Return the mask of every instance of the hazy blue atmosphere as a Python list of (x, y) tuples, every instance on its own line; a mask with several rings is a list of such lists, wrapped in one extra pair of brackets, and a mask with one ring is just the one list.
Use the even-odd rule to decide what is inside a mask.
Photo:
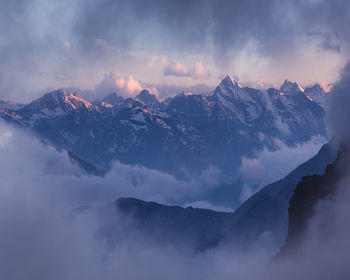
[(306, 279), (310, 280), (349, 279), (349, 199), (350, 137), (348, 133), (350, 97), (350, 2), (343, 0), (218, 0), (128, 0), (76, 0), (70, 1), (15, 0), (0, 2), (0, 208), (0, 279), (245, 279)]

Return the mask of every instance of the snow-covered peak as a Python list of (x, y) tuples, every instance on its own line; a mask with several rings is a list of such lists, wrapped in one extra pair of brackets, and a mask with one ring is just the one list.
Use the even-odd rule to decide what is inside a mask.
[(322, 106), (326, 105), (326, 100), (328, 95), (322, 87), (321, 85), (317, 84), (314, 85), (306, 88), (304, 92), (305, 95), (311, 100)]
[(55, 91), (47, 93), (39, 99), (35, 100), (25, 107), (29, 109), (39, 110), (44, 109), (55, 110), (57, 107), (64, 111), (75, 110), (85, 108), (89, 108), (93, 105), (78, 94), (74, 94), (68, 90), (60, 89)]
[(321, 86), (320, 84), (316, 84), (310, 87), (305, 88), (305, 89), (304, 93), (306, 94), (307, 93), (311, 93), (315, 95), (322, 95), (326, 94), (324, 90)]
[(155, 95), (151, 94), (148, 90), (145, 89), (141, 91), (135, 98), (147, 105), (152, 106), (159, 105), (159, 102)]
[(240, 84), (231, 76), (229, 75), (227, 75), (221, 82), (219, 85), (219, 86), (228, 88), (231, 87), (237, 87), (242, 88)]
[(244, 102), (247, 101), (252, 101), (250, 96), (244, 88), (236, 81), (230, 76), (226, 76), (217, 87), (214, 92), (214, 96), (215, 96), (222, 100), (223, 97), (226, 101)]
[(257, 117), (259, 109), (254, 99), (251, 94), (236, 81), (230, 76), (226, 76), (217, 87), (214, 92), (212, 100), (226, 111), (231, 117), (239, 120), (243, 123), (248, 123)]
[(304, 92), (304, 90), (298, 83), (294, 82), (294, 83), (286, 79), (282, 85), (280, 89), (280, 90), (282, 93), (291, 94), (296, 94), (302, 92)]

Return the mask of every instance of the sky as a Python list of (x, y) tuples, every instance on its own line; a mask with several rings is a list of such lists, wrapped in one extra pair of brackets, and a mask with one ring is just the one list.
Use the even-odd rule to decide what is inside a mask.
[[(350, 1), (346, 0), (215, 0), (59, 0), (14, 0), (0, 2), (0, 97), (27, 101), (52, 88), (71, 87), (94, 91), (99, 95), (117, 86), (123, 95), (132, 95), (145, 86), (156, 92), (178, 91), (184, 88), (203, 91), (216, 85), (224, 75), (230, 74), (244, 83), (268, 86), (282, 83), (285, 78), (298, 81), (303, 85), (315, 82), (329, 83), (341, 78), (340, 83), (333, 89), (336, 98), (331, 111), (330, 123), (335, 132), (341, 134), (348, 130), (350, 73), (349, 65), (339, 74), (349, 57)], [(0, 173), (2, 180), (0, 191), (0, 250), (1, 279), (136, 279), (258, 279), (348, 279), (349, 267), (349, 178), (344, 179), (333, 199), (319, 205), (311, 222), (300, 254), (291, 262), (281, 266), (265, 265), (267, 259), (264, 252), (244, 257), (234, 255), (230, 249), (204, 252), (190, 257), (182, 252), (157, 246), (149, 246), (146, 239), (132, 237), (116, 244), (118, 249), (111, 251), (95, 238), (99, 226), (89, 219), (72, 223), (63, 218), (72, 207), (83, 204), (103, 204), (112, 197), (130, 196), (162, 202), (175, 200), (184, 193), (203, 187), (202, 181), (194, 180), (185, 184), (166, 174), (139, 167), (127, 166), (117, 163), (106, 179), (84, 176), (78, 168), (73, 166), (66, 154), (44, 146), (34, 137), (0, 123), (0, 156), (6, 161), (0, 161)], [(263, 151), (257, 158), (245, 159), (241, 172), (260, 171), (270, 161), (276, 161), (275, 155)], [(216, 170), (208, 170), (200, 179), (215, 185), (221, 179)], [(112, 187), (116, 182), (126, 185), (126, 189)], [(138, 175), (133, 185), (127, 184), (134, 175)], [(101, 193), (101, 184), (110, 183)], [(349, 135), (345, 132), (345, 141), (349, 142)], [(305, 153), (303, 148), (299, 147), (300, 153)], [(327, 222), (329, 229), (323, 231)]]
[(27, 0), (14, 0), (0, 2), (0, 62), (0, 97), (26, 101), (49, 90), (64, 87), (72, 87), (84, 90), (94, 90), (109, 78), (120, 87), (123, 94), (133, 95), (141, 88), (150, 88), (160, 95), (169, 91), (205, 91), (215, 87), (223, 76), (229, 74), (238, 79), (241, 83), (263, 87), (278, 86), (287, 78), (305, 86), (319, 81), (327, 84), (336, 80), (340, 70), (345, 64), (349, 52), (348, 35), (350, 2), (345, 0), (277, 0), (235, 0), (185, 0), (152, 0), (148, 1), (138, 0), (63, 0), (59, 1)]

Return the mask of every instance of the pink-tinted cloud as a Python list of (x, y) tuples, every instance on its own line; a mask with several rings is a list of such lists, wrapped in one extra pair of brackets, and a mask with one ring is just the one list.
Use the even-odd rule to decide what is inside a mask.
[(195, 61), (191, 69), (184, 65), (179, 62), (170, 62), (172, 63), (166, 62), (164, 65), (164, 75), (174, 76), (179, 77), (191, 77), (195, 79), (199, 79), (204, 80), (210, 78), (211, 74), (203, 65), (202, 61), (198, 60), (199, 61)]
[(119, 95), (125, 97), (130, 97), (134, 96), (142, 90), (142, 86), (138, 80), (134, 79), (134, 77), (130, 75), (122, 75), (118, 73), (114, 72), (110, 72), (110, 73), (105, 75), (102, 81), (95, 87), (94, 92), (98, 95), (103, 95), (115, 92)]
[(194, 63), (192, 70), (192, 77), (196, 79), (200, 79), (205, 80), (210, 78), (211, 74), (203, 65), (202, 61), (199, 60)]
[(168, 62), (164, 64), (164, 75), (167, 75), (181, 77), (186, 77), (191, 76), (190, 70), (184, 65), (178, 62), (174, 62), (170, 63)]

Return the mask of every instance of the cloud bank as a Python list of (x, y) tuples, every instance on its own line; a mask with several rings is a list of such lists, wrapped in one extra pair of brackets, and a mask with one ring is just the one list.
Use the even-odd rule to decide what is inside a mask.
[[(43, 146), (35, 139), (24, 135), (18, 138), (20, 132), (2, 126), (0, 132), (0, 155), (10, 160), (1, 163), (0, 173), (3, 180), (0, 186), (0, 245), (2, 249), (0, 253), (0, 277), (4, 279), (95, 279), (109, 280), (118, 277), (124, 279), (223, 279), (273, 279), (326, 279), (337, 274), (337, 279), (348, 279), (348, 240), (349, 228), (347, 216), (348, 210), (348, 188), (344, 187), (335, 200), (328, 206), (320, 207), (310, 226), (310, 238), (305, 239), (306, 244), (299, 257), (280, 264), (267, 264), (272, 253), (264, 247), (256, 247), (253, 253), (239, 254), (225, 244), (218, 248), (196, 254), (187, 248), (177, 248), (149, 242), (148, 237), (134, 230), (132, 219), (121, 219), (117, 212), (112, 218), (118, 234), (113, 248), (97, 234), (101, 228), (101, 217), (87, 214), (71, 219), (66, 217), (74, 203), (68, 203), (70, 196), (74, 202), (75, 192), (79, 192), (80, 201), (101, 201), (103, 206), (106, 201), (114, 200), (114, 193), (103, 198), (99, 197), (103, 184), (94, 193), (86, 183), (93, 178), (83, 180), (79, 170), (74, 168), (65, 154), (59, 153), (52, 148)], [(331, 235), (320, 233), (319, 229), (324, 223), (323, 217), (335, 216), (331, 225)], [(141, 181), (148, 180), (140, 169), (128, 179), (134, 180), (135, 187)], [(131, 170), (125, 169), (120, 171), (125, 176)], [(82, 179), (80, 188), (75, 183)]]
[(315, 137), (308, 142), (291, 147), (290, 147), (279, 141), (275, 141), (277, 148), (275, 151), (271, 151), (265, 148), (263, 151), (257, 153), (255, 157), (251, 158), (243, 158), (239, 171), (245, 181), (250, 185), (257, 184), (261, 187), (278, 180), (287, 175), (299, 165), (316, 155), (320, 149), (327, 141), (327, 139), (320, 137)]
[[(87, 1), (79, 0), (71, 1), (15, 0), (8, 3), (3, 1), (0, 5), (0, 31), (3, 35), (0, 41), (0, 58), (3, 66), (0, 71), (0, 91), (2, 96), (20, 96), (24, 99), (50, 87), (74, 86), (92, 88), (104, 74), (116, 70), (124, 75), (133, 75), (136, 79), (160, 84), (164, 61), (178, 61), (180, 56), (185, 65), (191, 65), (194, 61), (203, 61), (202, 65), (196, 62), (192, 74), (193, 78), (205, 80), (207, 75), (202, 66), (206, 64), (207, 72), (215, 73), (210, 85), (215, 84), (218, 74), (242, 74), (242, 79), (249, 80), (244, 74), (256, 72), (253, 80), (260, 79), (271, 79), (266, 70), (279, 79), (281, 75), (293, 79), (308, 77), (307, 80), (333, 79), (336, 72), (344, 63), (344, 59), (349, 53), (349, 32), (346, 27), (349, 23), (348, 12), (350, 8), (349, 2), (344, 0), (291, 1), (287, 0), (235, 1), (190, 0), (190, 1), (153, 0), (146, 3), (141, 0), (116, 0)], [(186, 75), (187, 71), (177, 69), (174, 73)]]

